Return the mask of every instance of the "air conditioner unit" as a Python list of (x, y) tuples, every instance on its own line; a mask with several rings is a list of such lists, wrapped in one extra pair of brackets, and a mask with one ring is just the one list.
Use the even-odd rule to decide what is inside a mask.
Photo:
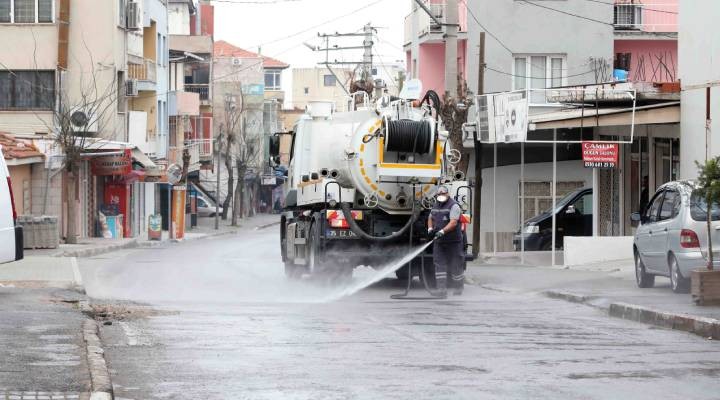
[(137, 79), (129, 79), (125, 81), (125, 95), (129, 97), (134, 97), (138, 96), (138, 83)]
[(142, 29), (142, 12), (139, 1), (132, 1), (127, 3), (126, 24), (126, 28), (129, 30), (138, 30)]
[(74, 133), (96, 133), (98, 130), (98, 119), (88, 110), (79, 106), (71, 109), (69, 114), (70, 125)]
[(232, 58), (232, 65), (235, 66), (241, 66), (242, 64), (242, 59), (240, 58)]

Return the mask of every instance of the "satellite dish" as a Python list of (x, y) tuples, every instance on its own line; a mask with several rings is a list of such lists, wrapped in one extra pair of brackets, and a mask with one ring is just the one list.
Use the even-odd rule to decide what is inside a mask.
[(80, 128), (84, 127), (88, 124), (89, 120), (89, 117), (84, 111), (78, 110), (72, 113), (70, 117), (70, 120), (73, 125)]
[(399, 95), (400, 98), (408, 100), (416, 100), (420, 98), (422, 90), (422, 82), (418, 79), (411, 79), (406, 82), (403, 87)]
[(181, 181), (182, 175), (182, 167), (176, 164), (170, 164), (172, 165), (168, 166), (167, 172), (168, 182), (172, 185), (174, 185)]

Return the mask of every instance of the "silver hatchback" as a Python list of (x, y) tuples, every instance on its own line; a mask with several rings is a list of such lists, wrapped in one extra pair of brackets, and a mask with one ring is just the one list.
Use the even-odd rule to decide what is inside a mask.
[[(692, 270), (706, 267), (708, 242), (707, 235), (707, 205), (703, 198), (692, 193), (697, 187), (694, 181), (675, 181), (664, 184), (659, 188), (642, 213), (633, 213), (632, 220), (641, 222), (634, 235), (634, 247), (635, 269), (637, 285), (642, 288), (653, 287), (656, 275), (670, 277), (672, 290), (677, 293), (688, 293), (690, 285), (689, 278)], [(720, 208), (713, 204), (711, 221), (713, 234), (714, 264), (719, 267), (720, 243), (720, 222)]]

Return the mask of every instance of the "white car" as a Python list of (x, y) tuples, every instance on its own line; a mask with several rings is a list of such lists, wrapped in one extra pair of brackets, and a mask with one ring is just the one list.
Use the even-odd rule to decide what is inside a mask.
[[(214, 203), (204, 198), (205, 197), (197, 196), (197, 211), (199, 217), (214, 217), (216, 212), (216, 207)], [(222, 205), (217, 209), (219, 209), (219, 214), (222, 214), (223, 210)]]
[[(672, 290), (677, 293), (688, 293), (690, 285), (689, 278), (692, 270), (706, 267), (708, 262), (707, 207), (705, 200), (693, 192), (698, 188), (694, 181), (674, 181), (662, 185), (650, 200), (645, 210), (641, 213), (633, 213), (632, 220), (641, 222), (634, 236), (634, 248), (635, 268), (637, 285), (642, 288), (653, 287), (656, 276), (666, 276), (670, 278)], [(714, 268), (718, 268), (720, 264), (720, 209), (715, 203), (711, 211), (711, 218), (713, 243)]]
[(19, 260), (23, 258), (23, 232), (22, 227), (17, 225), (17, 215), (12, 190), (10, 174), (6, 162), (0, 150), (0, 263), (5, 263)]

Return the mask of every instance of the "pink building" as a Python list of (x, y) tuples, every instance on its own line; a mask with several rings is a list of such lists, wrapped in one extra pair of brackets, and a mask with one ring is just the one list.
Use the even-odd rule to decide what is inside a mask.
[[(436, 24), (415, 2), (411, 0), (412, 11), (405, 19), (404, 48), (406, 52), (406, 62), (409, 79), (416, 78), (421, 80), (423, 84), (423, 90), (433, 90), (442, 96), (445, 85), (445, 45), (443, 35), (444, 27)], [(466, 80), (467, 32), (467, 13), (465, 0), (458, 0), (459, 25), (458, 44), (458, 72), (462, 78)], [(424, 0), (425, 3), (439, 21), (445, 23), (447, 6), (444, 0)]]
[(677, 43), (678, 21), (678, 0), (616, 0), (614, 8), (615, 42), (615, 68), (628, 71), (628, 80), (635, 82), (674, 82), (678, 80), (678, 47)]

